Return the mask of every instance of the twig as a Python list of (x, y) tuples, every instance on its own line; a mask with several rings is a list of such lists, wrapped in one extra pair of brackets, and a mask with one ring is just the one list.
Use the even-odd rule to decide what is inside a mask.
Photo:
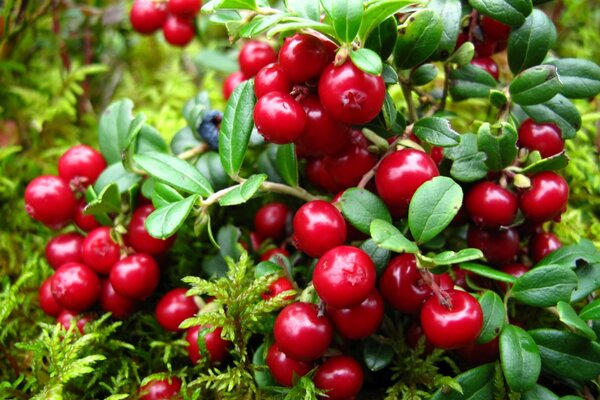
[(439, 110), (435, 110), (438, 111), (442, 110), (441, 111), (445, 110), (447, 99), (449, 93), (450, 79), (449, 79), (451, 71), (449, 64), (445, 64), (444, 67), (444, 75), (445, 73), (444, 81), (444, 85), (442, 97), (439, 107)]
[(179, 158), (183, 160), (188, 160), (207, 151), (210, 147), (205, 143), (200, 143), (199, 145), (193, 148), (179, 154), (178, 157)]
[(410, 123), (414, 123), (418, 118), (418, 116), (412, 96), (412, 92), (411, 87), (410, 85), (405, 83), (401, 83), (402, 91), (405, 98), (405, 100), (407, 104), (409, 115), (409, 119)]

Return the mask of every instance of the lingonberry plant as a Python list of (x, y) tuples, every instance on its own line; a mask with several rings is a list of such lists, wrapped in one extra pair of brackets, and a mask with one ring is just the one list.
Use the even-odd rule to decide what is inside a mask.
[[(39, 288), (40, 307), (69, 331), (60, 333), (66, 342), (100, 325), (88, 312), (97, 309), (124, 320), (149, 303), (154, 327), (168, 337), (180, 339), (180, 355), (164, 355), (170, 373), (160, 372), (140, 384), (138, 398), (153, 398), (416, 399), (557, 399), (559, 394), (598, 395), (600, 302), (593, 297), (600, 286), (600, 252), (587, 239), (564, 246), (549, 230), (568, 207), (569, 184), (559, 173), (569, 163), (564, 142), (574, 137), (583, 122), (571, 99), (585, 99), (600, 94), (600, 67), (586, 60), (555, 58), (551, 52), (557, 33), (550, 19), (529, 0), (371, 0), (289, 0), (279, 9), (259, 0), (211, 0), (202, 11), (227, 27), (231, 40), (240, 40), (239, 67), (222, 85), (227, 104), (223, 112), (212, 109), (206, 93), (200, 93), (183, 106), (187, 126), (168, 144), (127, 99), (111, 104), (103, 114), (99, 126), (99, 151), (76, 145), (60, 158), (57, 175), (33, 179), (24, 194), (28, 214), (54, 230), (74, 222), (78, 230), (61, 233), (48, 243), (45, 256), (56, 272)], [(162, 28), (168, 42), (185, 46), (194, 36), (193, 18), (201, 2), (135, 0), (130, 16), (134, 29), (146, 35)], [(194, 270), (177, 271), (176, 243), (199, 261)], [(460, 110), (468, 105), (488, 111), (475, 120)], [(167, 287), (168, 276), (175, 276), (188, 287)]]

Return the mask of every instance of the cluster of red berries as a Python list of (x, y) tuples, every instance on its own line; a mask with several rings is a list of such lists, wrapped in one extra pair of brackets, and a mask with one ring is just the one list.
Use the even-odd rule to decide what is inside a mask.
[(194, 20), (202, 5), (202, 0), (134, 0), (130, 13), (130, 21), (134, 30), (143, 35), (150, 35), (161, 29), (162, 29), (165, 40), (173, 46), (183, 47), (189, 44), (195, 36), (196, 29)]

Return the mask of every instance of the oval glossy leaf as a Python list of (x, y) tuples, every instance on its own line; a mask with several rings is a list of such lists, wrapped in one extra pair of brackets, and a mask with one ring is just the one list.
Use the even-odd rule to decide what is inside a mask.
[(495, 368), (494, 364), (486, 364), (467, 371), (457, 376), (455, 379), (460, 385), (462, 389), (462, 394), (456, 391), (448, 391), (447, 388), (442, 388), (436, 391), (431, 398), (431, 400), (491, 400), (494, 396), (494, 382)]
[(530, 15), (532, 11), (532, 4), (531, 0), (469, 0), (469, 4), (479, 12), (507, 25), (515, 27), (519, 26), (525, 22), (526, 17)]
[(473, 43), (469, 42), (465, 42), (450, 56), (446, 62), (450, 64), (455, 64), (460, 67), (466, 66), (471, 64), (469, 63), (473, 60), (475, 53), (475, 48)]
[(363, 348), (363, 356), (366, 366), (372, 371), (378, 371), (384, 369), (390, 364), (394, 357), (395, 352), (391, 346), (377, 342), (376, 340), (368, 339)]
[(538, 384), (536, 384), (533, 388), (523, 393), (521, 399), (524, 400), (558, 400), (558, 396), (548, 389)]
[(517, 155), (518, 151), (517, 145), (518, 135), (517, 130), (511, 125), (507, 123), (502, 123), (501, 127), (492, 129), (489, 123), (484, 123), (480, 128), (477, 135), (478, 148), (486, 154), (486, 159), (485, 163), (490, 171), (499, 171), (513, 163)]
[(486, 153), (478, 151), (476, 153), (459, 158), (453, 162), (450, 171), (451, 176), (457, 180), (463, 182), (473, 182), (486, 177), (489, 171), (485, 162), (487, 158)]
[(145, 226), (149, 234), (153, 237), (163, 239), (172, 236), (181, 226), (185, 221), (191, 210), (198, 198), (198, 195), (192, 195), (183, 200), (176, 202), (155, 210), (146, 218)]
[(172, 152), (176, 155), (178, 155), (184, 152), (192, 149), (198, 147), (201, 143), (194, 135), (192, 129), (188, 127), (184, 127), (176, 133), (170, 143), (170, 147)]
[(397, 38), (397, 21), (394, 17), (390, 17), (374, 28), (369, 35), (365, 43), (365, 47), (373, 51), (378, 55), (380, 59), (387, 60), (393, 52)]
[(414, 134), (420, 139), (434, 146), (446, 147), (450, 147), (458, 145), (460, 141), (460, 135), (455, 131), (452, 128), (449, 121), (445, 119), (436, 117), (427, 117), (422, 119), (421, 119), (414, 124), (413, 129)]
[(563, 84), (561, 88), (561, 94), (568, 98), (590, 98), (600, 94), (600, 66), (590, 61), (586, 60), (569, 58), (550, 61), (546, 63), (557, 67), (559, 78)]
[(196, 168), (185, 161), (173, 156), (160, 153), (147, 153), (134, 156), (135, 162), (152, 176), (176, 188), (185, 192), (199, 194), (204, 197), (206, 197), (213, 193), (213, 189), (207, 179)]
[(238, 85), (228, 101), (220, 127), (219, 140), (219, 153), (223, 166), (229, 175), (236, 176), (241, 168), (254, 124), (253, 119), (253, 111), (256, 99), (254, 94), (253, 81), (247, 80)]
[(560, 94), (550, 100), (541, 104), (528, 106), (522, 106), (523, 110), (536, 122), (551, 122), (555, 124), (560, 128), (564, 139), (568, 139), (573, 138), (581, 126), (582, 122), (579, 112), (572, 102)]
[(122, 151), (127, 145), (127, 141), (129, 133), (129, 128), (133, 117), (132, 112), (134, 105), (132, 101), (128, 99), (124, 99), (110, 105), (103, 113), (100, 119), (99, 126), (99, 135), (98, 137), (100, 150), (109, 165), (115, 163), (120, 162), (122, 158)]
[(266, 150), (261, 153), (258, 158), (257, 166), (258, 172), (267, 174), (269, 181), (279, 183), (285, 183), (278, 171), (276, 163), (277, 149), (277, 145), (273, 144), (269, 144)]
[(395, 226), (388, 222), (380, 219), (375, 219), (370, 226), (370, 233), (374, 241), (381, 247), (397, 253), (415, 253), (419, 252), (419, 249), (415, 243), (407, 239)]
[(271, 261), (263, 261), (256, 265), (255, 272), (255, 277), (259, 277), (271, 274), (281, 274), (282, 272), (282, 267), (275, 263)]
[(153, 190), (151, 197), (153, 205), (156, 209), (164, 207), (172, 203), (180, 201), (185, 198), (176, 190), (170, 186), (158, 181), (156, 181), (154, 185)]
[(539, 349), (532, 337), (524, 330), (518, 326), (510, 325), (505, 325), (501, 332), (499, 341), (500, 359), (505, 378), (511, 390), (518, 392), (524, 392), (532, 389), (535, 385), (541, 372), (541, 359)]
[(242, 26), (239, 31), (238, 35), (243, 38), (252, 38), (258, 36), (262, 33), (266, 31), (274, 26), (285, 17), (285, 14), (275, 14), (273, 15), (258, 15), (253, 18), (250, 22)]
[(252, 198), (260, 188), (262, 184), (267, 178), (267, 174), (256, 174), (258, 175), (253, 175), (241, 184), (235, 186), (235, 188), (222, 197), (218, 203), (222, 206), (230, 206), (242, 204), (246, 202)]
[(289, 143), (291, 144), (279, 145), (278, 144), (276, 156), (276, 163), (279, 174), (287, 184), (294, 187), (298, 185), (298, 165), (294, 143)]
[(569, 159), (564, 152), (563, 152), (556, 155), (540, 160), (528, 165), (519, 172), (526, 174), (531, 174), (543, 171), (552, 171), (559, 170), (564, 168), (568, 165)]
[(424, 64), (413, 71), (411, 75), (411, 83), (416, 86), (420, 86), (425, 85), (431, 82), (435, 79), (439, 72), (435, 64)]
[(221, 162), (219, 155), (215, 152), (211, 151), (205, 153), (200, 156), (195, 165), (195, 166), (208, 181), (215, 190), (219, 190), (228, 187), (231, 181)]
[(146, 123), (144, 123), (141, 127), (137, 135), (135, 153), (140, 154), (151, 152), (168, 153), (169, 151), (169, 147), (163, 138), (157, 130), (152, 126)]
[(436, 177), (431, 180), (421, 185), (414, 194), (409, 206), (408, 219), (409, 227), (414, 239), (419, 243), (424, 243), (432, 239), (447, 227), (456, 215), (462, 204), (463, 194), (461, 187), (453, 180), (447, 177)]
[(350, 57), (354, 65), (363, 71), (373, 75), (379, 75), (382, 73), (383, 65), (382, 61), (379, 55), (372, 50), (366, 48), (362, 48), (355, 51), (350, 51)]
[(577, 275), (570, 269), (555, 265), (548, 265), (550, 266), (537, 267), (529, 271), (517, 279), (514, 284), (511, 291), (511, 297), (525, 304), (541, 307), (549, 307), (554, 306), (560, 301), (569, 301), (573, 290), (577, 287), (578, 281)]
[(95, 215), (99, 214), (118, 213), (121, 209), (121, 198), (118, 187), (116, 183), (108, 184), (98, 195), (97, 198), (90, 202), (85, 208), (85, 213)]
[(345, 191), (341, 197), (339, 203), (344, 217), (356, 228), (362, 232), (369, 234), (372, 221), (378, 219), (390, 223), (393, 221), (387, 207), (379, 197), (367, 190), (359, 188), (350, 188)]
[(320, 0), (323, 8), (331, 20), (337, 36), (341, 42), (351, 43), (358, 33), (362, 21), (363, 13), (363, 0)]
[(432, 10), (421, 10), (411, 15), (402, 27), (400, 27), (399, 34), (394, 52), (394, 63), (400, 69), (410, 69), (424, 62), (434, 53), (437, 48), (442, 35), (442, 22), (439, 16)]
[(511, 96), (514, 102), (523, 105), (533, 105), (542, 103), (549, 100), (561, 91), (562, 85), (559, 79), (556, 67), (549, 65), (540, 65), (527, 69), (514, 78), (509, 87)]
[(432, 262), (436, 265), (450, 265), (483, 258), (483, 254), (480, 249), (471, 248), (467, 248), (461, 250), (457, 252), (451, 251), (445, 251), (436, 255), (432, 258)]
[(579, 282), (577, 289), (572, 294), (570, 299), (571, 303), (578, 302), (585, 298), (595, 291), (600, 288), (600, 264), (583, 264), (575, 269), (575, 273), (577, 274)]
[(450, 93), (453, 99), (457, 101), (472, 98), (488, 98), (491, 89), (495, 89), (498, 83), (488, 72), (481, 68), (479, 68), (470, 64), (467, 64), (451, 72), (450, 76), (451, 80), (450, 87)]
[(460, 30), (460, 25), (462, 14), (462, 6), (460, 0), (432, 0), (427, 7), (435, 11), (443, 22), (442, 33), (437, 50), (435, 52), (432, 58), (436, 60), (444, 61), (448, 58), (455, 48)]
[(508, 60), (511, 71), (516, 74), (526, 69), (542, 63), (548, 52), (554, 44), (556, 39), (556, 30), (552, 22), (543, 11), (535, 9), (526, 19), (524, 23), (511, 31), (508, 42)]
[(596, 379), (600, 374), (600, 344), (572, 333), (564, 331), (549, 329), (539, 329), (528, 332), (537, 344), (539, 349), (542, 360), (543, 371), (560, 378), (573, 379), (579, 381), (583, 381), (591, 379)]
[(484, 323), (482, 329), (476, 343), (484, 344), (489, 342), (499, 335), (503, 327), (507, 321), (506, 313), (502, 299), (494, 292), (487, 289), (478, 299), (479, 302), (483, 311), (483, 317)]
[(462, 263), (459, 267), (463, 270), (469, 271), (484, 277), (502, 282), (509, 283), (514, 283), (518, 279), (513, 276), (493, 268), (483, 265), (475, 263)]
[(537, 266), (541, 266), (554, 264), (569, 268), (575, 268), (580, 261), (592, 264), (596, 264), (600, 263), (600, 252), (589, 239), (582, 239), (577, 243), (562, 247), (553, 252), (540, 261)]
[(557, 304), (557, 308), (559, 313), (559, 320), (569, 327), (575, 333), (592, 340), (596, 340), (598, 338), (592, 328), (590, 328), (584, 320), (578, 316), (576, 312), (570, 304), (561, 301)]
[(288, 10), (298, 16), (309, 19), (315, 21), (320, 21), (321, 11), (320, 4), (320, 0), (286, 0), (285, 3)]
[(365, 9), (359, 32), (359, 36), (363, 42), (364, 42), (371, 32), (384, 21), (398, 13), (405, 7), (415, 3), (414, 1), (406, 0), (388, 0), (384, 1), (373, 2)]
[(372, 239), (368, 239), (362, 243), (360, 247), (363, 251), (369, 255), (375, 266), (378, 275), (382, 274), (386, 267), (391, 257), (391, 251), (381, 247)]
[(596, 320), (600, 319), (600, 299), (597, 299), (587, 305), (580, 311), (579, 316), (584, 319), (587, 320)]
[(126, 170), (121, 162), (119, 162), (111, 165), (103, 171), (97, 179), (93, 186), (96, 193), (100, 193), (104, 188), (113, 183), (116, 183), (120, 193), (126, 192), (141, 180), (141, 176), (130, 172)]

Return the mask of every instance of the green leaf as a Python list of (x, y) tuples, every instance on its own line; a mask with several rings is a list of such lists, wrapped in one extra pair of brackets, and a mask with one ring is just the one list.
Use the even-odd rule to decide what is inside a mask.
[(368, 239), (361, 244), (360, 249), (369, 255), (375, 266), (378, 275), (382, 274), (387, 266), (389, 261), (391, 257), (391, 252), (388, 250), (379, 246), (373, 239)]
[(217, 241), (219, 245), (219, 250), (222, 257), (230, 257), (236, 261), (240, 258), (243, 249), (239, 243), (239, 239), (241, 234), (239, 229), (232, 225), (225, 225), (221, 226), (217, 234)]
[(121, 211), (121, 198), (117, 183), (111, 183), (104, 188), (99, 194), (97, 198), (91, 202), (86, 206), (85, 213), (94, 215), (99, 214), (104, 214), (117, 213)]
[(176, 133), (170, 143), (170, 147), (172, 152), (176, 155), (178, 155), (184, 152), (192, 149), (198, 147), (201, 143), (194, 135), (194, 133), (190, 127), (184, 127)]
[(289, 186), (296, 187), (298, 184), (298, 165), (294, 143), (283, 145), (278, 145), (277, 148), (276, 159), (277, 169), (280, 175)]
[(378, 76), (382, 73), (383, 65), (382, 61), (379, 55), (374, 51), (367, 48), (362, 48), (357, 50), (350, 52), (350, 57), (354, 65), (363, 71), (368, 73), (372, 75), (376, 75)]
[(491, 279), (507, 283), (514, 283), (518, 279), (513, 276), (493, 268), (483, 265), (475, 263), (460, 263), (460, 269), (472, 272), (478, 275)]
[(587, 320), (596, 320), (600, 319), (600, 299), (597, 299), (587, 305), (580, 311), (579, 316), (584, 319)]
[(586, 60), (571, 58), (559, 59), (547, 62), (546, 64), (552, 65), (557, 68), (560, 80), (563, 84), (560, 93), (567, 98), (590, 98), (600, 94), (600, 67), (596, 64), (590, 61)]
[(341, 42), (349, 43), (352, 42), (358, 33), (362, 21), (363, 13), (363, 0), (320, 0), (323, 8), (330, 19), (337, 35)]
[(600, 263), (600, 251), (595, 247), (593, 242), (588, 239), (581, 239), (579, 242), (571, 245), (562, 247), (553, 252), (540, 261), (536, 267), (555, 264), (568, 268), (575, 268), (579, 262), (584, 261), (591, 264), (596, 264)]
[(373, 372), (382, 370), (390, 364), (394, 357), (394, 350), (391, 346), (379, 342), (373, 339), (367, 339), (363, 348), (363, 356), (366, 366)]
[(533, 338), (524, 330), (518, 326), (510, 325), (505, 325), (501, 332), (499, 341), (500, 359), (505, 378), (511, 390), (518, 392), (524, 392), (532, 389), (535, 385), (541, 372), (541, 359), (539, 350)]
[(580, 301), (595, 291), (600, 288), (600, 264), (584, 264), (574, 269), (579, 281), (577, 289), (571, 294), (571, 303)]
[(457, 180), (463, 182), (473, 182), (481, 179), (487, 176), (488, 172), (488, 169), (485, 163), (487, 157), (485, 153), (481, 152), (476, 152), (476, 153), (459, 158), (453, 162), (450, 172), (451, 176)]
[(561, 91), (562, 84), (559, 79), (556, 67), (549, 65), (539, 65), (530, 68), (522, 72), (514, 78), (509, 87), (511, 96), (514, 102), (523, 105), (533, 105), (542, 103), (549, 100)]
[(161, 182), (155, 182), (151, 198), (153, 204), (156, 209), (164, 207), (172, 203), (180, 201), (184, 199), (184, 197), (172, 187)]
[(406, 0), (388, 0), (384, 1), (373, 2), (368, 6), (364, 12), (363, 19), (359, 31), (359, 36), (363, 42), (364, 42), (371, 32), (382, 23), (399, 12), (405, 7), (415, 3), (414, 1)]
[(460, 135), (455, 131), (452, 128), (449, 121), (445, 119), (436, 117), (426, 117), (416, 122), (413, 127), (413, 133), (420, 139), (434, 146), (446, 147), (450, 147), (458, 145), (460, 141)]
[(419, 249), (415, 243), (407, 239), (395, 226), (388, 222), (377, 218), (376, 220), (372, 221), (370, 227), (370, 232), (373, 239), (379, 246), (397, 253), (418, 253)]
[(382, 220), (388, 223), (392, 223), (392, 219), (387, 207), (379, 197), (367, 190), (359, 188), (350, 188), (344, 192), (339, 201), (343, 215), (352, 225), (362, 232), (369, 234), (372, 221), (377, 219)]
[(442, 36), (443, 26), (441, 19), (433, 10), (421, 10), (411, 15), (404, 24), (400, 27), (399, 34), (394, 52), (394, 63), (400, 69), (410, 69), (426, 61), (437, 49)]
[(469, 4), (479, 12), (505, 24), (513, 27), (517, 27), (523, 24), (532, 11), (532, 5), (531, 0), (469, 0)]
[(469, 65), (473, 59), (475, 54), (475, 48), (473, 43), (467, 41), (460, 46), (446, 61), (447, 64), (455, 64), (459, 67), (463, 67)]
[(441, 39), (440, 39), (438, 47), (433, 56), (433, 59), (443, 61), (448, 58), (455, 48), (460, 30), (460, 25), (462, 14), (462, 6), (460, 0), (433, 0), (428, 4), (428, 8), (435, 11), (443, 22)]
[(196, 168), (185, 161), (173, 156), (159, 153), (146, 153), (137, 155), (134, 158), (135, 162), (152, 176), (176, 188), (185, 192), (198, 194), (206, 198), (213, 193), (213, 189), (207, 179)]
[(451, 80), (450, 85), (450, 93), (453, 99), (457, 101), (472, 98), (488, 98), (491, 89), (495, 89), (497, 87), (498, 83), (487, 71), (470, 64), (465, 65), (452, 71), (450, 75)]
[(578, 316), (576, 312), (571, 305), (563, 301), (558, 302), (557, 307), (559, 314), (559, 320), (569, 327), (575, 333), (583, 337), (593, 340), (597, 339), (595, 332), (590, 328), (584, 320)]
[(109, 185), (116, 183), (120, 193), (125, 193), (132, 187), (138, 183), (141, 179), (139, 175), (126, 171), (122, 163), (120, 162), (111, 165), (103, 171), (94, 184), (94, 190), (98, 193), (100, 192)]
[(386, 92), (383, 106), (381, 114), (382, 114), (384, 123), (386, 129), (392, 129), (396, 123), (398, 115), (394, 101), (390, 94)]
[(600, 375), (600, 344), (569, 332), (549, 329), (537, 329), (529, 332), (537, 344), (539, 349), (542, 360), (542, 367), (544, 371), (559, 378), (580, 381), (595, 379)]
[(252, 80), (247, 80), (237, 86), (227, 103), (220, 129), (219, 138), (219, 154), (224, 168), (230, 176), (235, 176), (238, 174), (245, 157), (246, 151), (254, 124), (253, 119), (253, 111), (256, 100), (255, 98)]
[(441, 253), (435, 255), (431, 260), (436, 265), (450, 265), (479, 259), (483, 258), (483, 254), (480, 249), (471, 248), (467, 248), (461, 250), (457, 252), (451, 251), (445, 251)]
[(384, 83), (389, 84), (395, 84), (399, 82), (399, 80), (398, 75), (396, 71), (392, 66), (388, 64), (384, 64), (383, 67), (382, 73), (382, 77), (384, 81)]
[(320, 0), (286, 0), (285, 3), (287, 9), (295, 15), (315, 21), (319, 22), (321, 15)]
[(568, 165), (569, 159), (564, 152), (552, 156), (541, 160), (540, 160), (528, 165), (520, 171), (524, 174), (531, 174), (543, 171), (553, 171), (560, 170), (564, 168)]
[(554, 306), (560, 301), (569, 301), (573, 291), (577, 286), (578, 282), (577, 275), (570, 269), (557, 265), (549, 265), (534, 268), (517, 279), (514, 284), (511, 291), (511, 297), (525, 304), (541, 307), (547, 307)]
[(477, 342), (481, 344), (488, 343), (499, 335), (503, 327), (507, 321), (506, 313), (502, 299), (494, 292), (487, 289), (479, 298), (478, 300), (481, 306), (483, 313), (483, 319), (484, 323)]
[(412, 71), (411, 76), (411, 80), (412, 84), (416, 86), (420, 86), (425, 85), (433, 81), (439, 73), (438, 69), (435, 64), (424, 64)]
[(148, 216), (145, 223), (145, 226), (149, 234), (153, 237), (163, 239), (172, 236), (182, 225), (191, 211), (198, 198), (198, 195), (192, 195), (180, 201), (173, 203), (161, 208), (157, 209)]
[(169, 147), (163, 138), (157, 130), (152, 126), (146, 123), (142, 125), (137, 137), (135, 153), (140, 154), (151, 152), (168, 153), (169, 151)]
[(203, 119), (205, 114), (210, 108), (210, 101), (208, 93), (206, 91), (202, 91), (192, 98), (185, 103), (182, 114), (187, 123), (189, 128), (193, 131), (195, 131), (201, 123)]
[(397, 21), (394, 17), (390, 17), (374, 28), (369, 35), (365, 43), (365, 47), (375, 52), (381, 60), (387, 60), (393, 52), (398, 35), (397, 34)]
[(556, 39), (556, 30), (552, 22), (543, 11), (534, 9), (532, 13), (528, 16), (523, 24), (511, 31), (508, 42), (508, 60), (511, 71), (516, 74), (526, 69), (541, 64), (548, 52), (552, 47)]
[(506, 94), (502, 91), (494, 89), (493, 88), (490, 92), (490, 97), (489, 95), (490, 102), (493, 106), (500, 109), (504, 107), (508, 102), (508, 98)]
[(517, 144), (518, 134), (515, 128), (510, 124), (506, 123), (502, 123), (500, 128), (496, 128), (493, 130), (489, 123), (484, 123), (480, 128), (477, 135), (478, 145), (478, 149), (482, 151), (486, 154), (486, 165), (490, 171), (499, 171), (512, 164), (516, 157), (518, 152)]
[(456, 391), (449, 391), (444, 387), (437, 390), (430, 399), (433, 400), (489, 400), (494, 398), (494, 364), (485, 364), (460, 374), (455, 378), (462, 388), (462, 394)]
[(213, 151), (202, 154), (195, 164), (195, 166), (200, 172), (210, 183), (215, 190), (219, 190), (228, 187), (231, 181), (221, 162), (219, 155)]
[(432, 239), (445, 229), (457, 214), (462, 204), (463, 194), (461, 187), (455, 181), (450, 178), (440, 176), (426, 182), (420, 186), (414, 194), (410, 202), (408, 214), (408, 224), (412, 235), (417, 243), (424, 243)]
[(268, 15), (258, 15), (253, 18), (249, 23), (242, 25), (239, 30), (238, 35), (243, 38), (252, 38), (258, 36), (262, 33), (268, 30), (274, 26), (287, 16), (282, 13), (278, 14)]
[(271, 261), (263, 261), (256, 265), (255, 273), (255, 277), (257, 278), (263, 276), (273, 274), (278, 274), (282, 273), (282, 267), (275, 263)]
[(220, 199), (219, 204), (222, 206), (230, 206), (242, 204), (246, 202), (252, 198), (260, 188), (262, 184), (267, 178), (267, 174), (257, 174), (250, 177), (243, 183), (235, 186), (235, 188)]
[(256, 0), (216, 0), (205, 5), (202, 10), (203, 13), (209, 13), (219, 9), (232, 9), (251, 10), (255, 11), (259, 8)]
[(252, 362), (255, 366), (264, 368), (256, 368), (254, 373), (254, 377), (256, 381), (259, 388), (266, 388), (275, 386), (277, 384), (275, 381), (266, 365), (266, 356), (268, 348), (265, 343), (261, 343), (254, 353), (252, 358)]
[(121, 162), (122, 150), (126, 147), (130, 125), (133, 118), (132, 112), (134, 105), (130, 99), (126, 99), (111, 104), (103, 113), (100, 119), (99, 126), (99, 147), (108, 165)]
[(558, 400), (558, 396), (545, 387), (538, 384), (536, 384), (533, 388), (523, 393), (521, 399), (524, 400)]
[(257, 166), (258, 172), (267, 174), (269, 181), (279, 183), (284, 183), (283, 179), (279, 173), (276, 165), (277, 145), (273, 144), (269, 144), (266, 150), (261, 153), (258, 158)]
[(539, 123), (546, 122), (550, 122), (555, 124), (561, 129), (563, 139), (569, 139), (574, 137), (576, 133), (580, 128), (582, 123), (580, 113), (571, 101), (559, 94), (550, 100), (541, 104), (522, 107), (526, 114), (530, 116), (534, 121)]

